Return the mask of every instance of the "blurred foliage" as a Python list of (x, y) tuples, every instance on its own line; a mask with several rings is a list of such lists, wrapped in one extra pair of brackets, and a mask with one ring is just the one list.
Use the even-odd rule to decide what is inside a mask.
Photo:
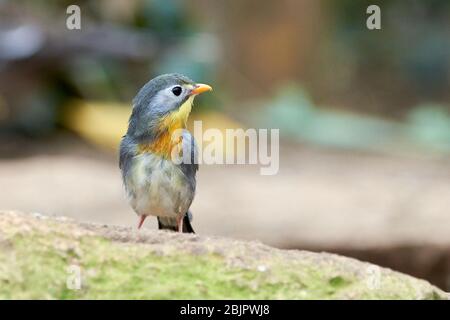
[[(131, 100), (141, 86), (152, 77), (162, 73), (177, 72), (186, 74), (201, 82), (214, 82), (216, 57), (220, 55), (218, 43), (214, 36), (200, 30), (189, 12), (186, 2), (174, 0), (170, 1), (134, 1), (82, 1), (78, 3), (82, 9), (82, 30), (68, 31), (65, 26), (67, 2), (25, 1), (21, 3), (6, 1), (0, 3), (0, 39), (4, 39), (0, 44), (0, 95), (1, 99), (0, 132), (13, 131), (33, 136), (50, 133), (61, 124), (65, 127), (68, 109), (62, 107), (74, 98), (89, 101), (102, 101), (106, 104), (124, 103), (127, 112), (131, 105)], [(70, 104), (74, 109), (83, 104)]]
[[(366, 27), (366, 8), (373, 2), (344, 0), (261, 2), (257, 0), (223, 3), (200, 0), (129, 0), (76, 1), (82, 9), (82, 31), (70, 31), (65, 28), (66, 9), (73, 1), (20, 1), (5, 0), (0, 3), (0, 133), (13, 132), (34, 136), (50, 134), (60, 127), (68, 128), (86, 137), (87, 127), (78, 118), (105, 119), (104, 127), (97, 119), (97, 130), (111, 130), (111, 135), (87, 138), (109, 146), (115, 143), (124, 125), (108, 124), (108, 115), (120, 114), (118, 124), (129, 112), (133, 96), (144, 83), (157, 74), (172, 72), (183, 73), (198, 81), (212, 83), (216, 90), (198, 101), (195, 110), (201, 112), (221, 111), (226, 124), (244, 120), (249, 124), (280, 128), (286, 138), (332, 147), (387, 151), (408, 147), (447, 152), (449, 143), (450, 77), (450, 2), (443, 0), (387, 0), (379, 3), (382, 11), (382, 30), (370, 32)], [(254, 105), (251, 109), (243, 109), (249, 104)]]
[(116, 103), (107, 103), (78, 100), (73, 100), (65, 106), (66, 111), (62, 122), (66, 127), (72, 130), (85, 139), (96, 145), (111, 149), (117, 149), (122, 137), (127, 130), (129, 114), (131, 110), (124, 105)]
[[(449, 110), (450, 62), (450, 2), (445, 0), (434, 0), (430, 1), (416, 0), (406, 1), (388, 0), (377, 3), (369, 0), (357, 1), (346, 0), (338, 2), (330, 1), (336, 22), (331, 32), (331, 40), (327, 47), (331, 50), (325, 57), (346, 65), (346, 77), (339, 78), (331, 73), (326, 74), (333, 79), (345, 80), (345, 85), (335, 85), (339, 89), (327, 88), (331, 95), (342, 96), (343, 104), (354, 103), (354, 109), (363, 109), (372, 113), (403, 118), (414, 106), (427, 101), (435, 101)], [(362, 14), (370, 4), (378, 4), (381, 9), (381, 30), (371, 32), (365, 28), (367, 14)], [(346, 97), (353, 88), (358, 89), (350, 94), (351, 100)], [(328, 62), (324, 68), (334, 65)], [(334, 86), (332, 81), (328, 86)]]
[(409, 135), (417, 141), (426, 146), (439, 150), (450, 152), (450, 114), (439, 105), (421, 105), (416, 108), (410, 113), (408, 118), (409, 122)]
[(300, 141), (330, 147), (370, 151), (380, 151), (393, 153), (405, 151), (398, 150), (399, 146), (413, 146), (415, 150), (425, 150), (446, 153), (450, 153), (450, 114), (440, 105), (421, 105), (414, 108), (403, 123), (384, 119), (338, 111), (326, 107), (318, 108), (307, 95), (304, 90), (294, 85), (288, 85), (282, 87), (275, 95), (273, 99), (265, 103), (260, 102), (263, 106), (263, 111), (259, 117), (255, 114), (258, 126), (266, 126), (274, 128), (281, 128), (281, 132), (285, 138), (295, 141)]
[(275, 128), (282, 128), (281, 132), (288, 138), (307, 142), (320, 145), (352, 149), (379, 149), (385, 147), (384, 143), (390, 140), (392, 136), (398, 134), (396, 126), (389, 121), (362, 116), (330, 110), (317, 108), (303, 90), (294, 86), (284, 87), (275, 95), (274, 100), (268, 103), (262, 121), (263, 125), (269, 125)]

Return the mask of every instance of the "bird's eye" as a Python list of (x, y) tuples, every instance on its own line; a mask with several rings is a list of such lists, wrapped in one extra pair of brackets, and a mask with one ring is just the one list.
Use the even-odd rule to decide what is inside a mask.
[(182, 92), (182, 88), (179, 86), (177, 86), (173, 88), (172, 91), (175, 96), (179, 96)]

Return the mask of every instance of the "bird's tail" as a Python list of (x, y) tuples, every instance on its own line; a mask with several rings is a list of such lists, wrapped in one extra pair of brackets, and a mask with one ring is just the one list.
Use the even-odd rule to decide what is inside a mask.
[[(178, 231), (176, 218), (175, 218), (158, 217), (158, 229), (163, 230), (165, 230)], [(184, 216), (182, 221), (183, 225), (182, 229), (183, 233), (195, 233), (191, 224), (192, 216), (191, 212), (189, 210)]]

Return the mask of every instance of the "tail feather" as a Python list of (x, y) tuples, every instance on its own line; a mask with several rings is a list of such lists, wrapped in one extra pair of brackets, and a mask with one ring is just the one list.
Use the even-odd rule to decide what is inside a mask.
[[(169, 230), (177, 232), (178, 230), (176, 220), (175, 218), (164, 218), (158, 217), (158, 229), (161, 230)], [(192, 233), (196, 234), (191, 224), (191, 214), (192, 213), (188, 212), (184, 215), (183, 220), (183, 225), (182, 229), (183, 233)]]
[(191, 224), (191, 219), (189, 214), (188, 213), (184, 215), (183, 222), (183, 233), (191, 233), (195, 234), (195, 232)]

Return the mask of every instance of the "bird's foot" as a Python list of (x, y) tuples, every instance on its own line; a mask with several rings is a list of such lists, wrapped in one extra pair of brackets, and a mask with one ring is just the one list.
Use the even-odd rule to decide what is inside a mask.
[(139, 218), (138, 227), (136, 228), (140, 229), (142, 226), (147, 216), (145, 215), (141, 215)]
[(178, 231), (179, 233), (183, 233), (183, 221), (184, 215), (180, 215), (182, 216), (178, 216), (177, 219), (177, 225)]

